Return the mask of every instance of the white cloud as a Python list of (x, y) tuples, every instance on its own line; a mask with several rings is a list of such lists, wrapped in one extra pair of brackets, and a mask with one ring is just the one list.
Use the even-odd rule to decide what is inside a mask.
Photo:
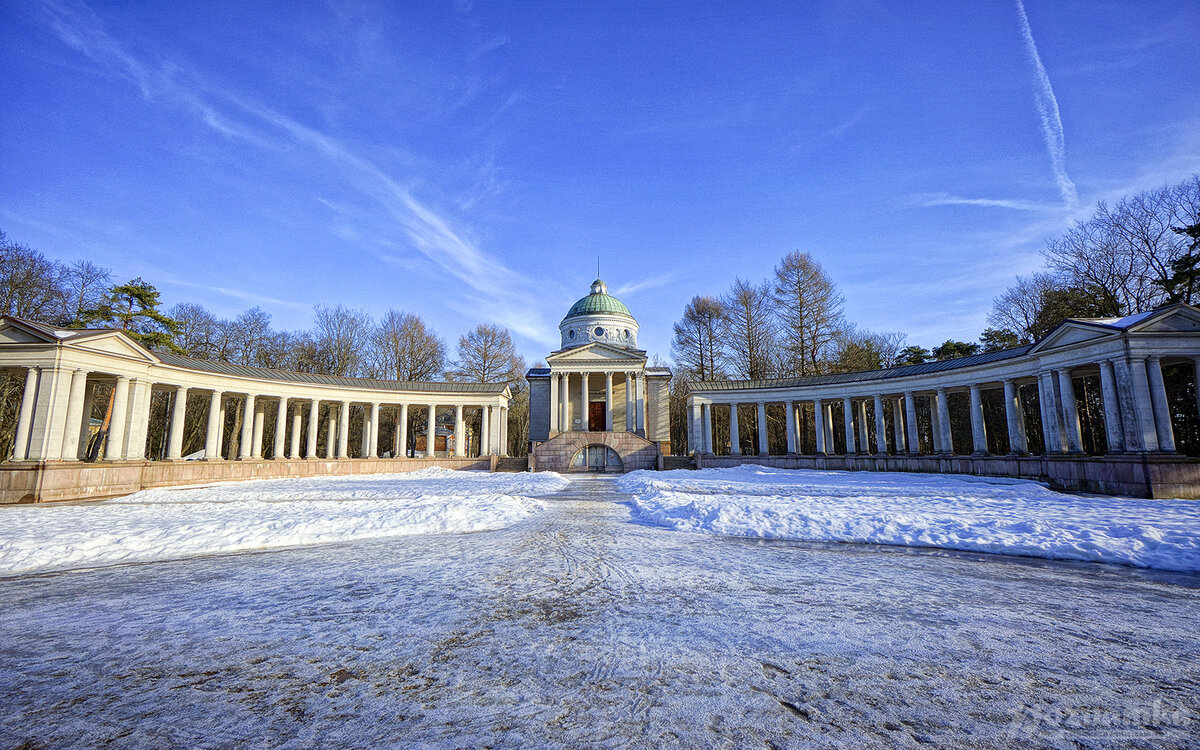
[(1078, 206), (1078, 197), (1075, 186), (1066, 171), (1065, 138), (1058, 104), (1035, 43), (1022, 0), (1016, 0), (1021, 32), (1027, 57), (1034, 70), (1034, 98), (1039, 114), (1043, 139), (1050, 158), (1052, 171), (1056, 180), (1060, 194), (1067, 208), (1072, 210)]

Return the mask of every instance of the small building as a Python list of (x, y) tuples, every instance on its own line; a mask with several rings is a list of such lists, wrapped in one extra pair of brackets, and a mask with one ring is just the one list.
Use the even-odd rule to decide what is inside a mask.
[(638, 323), (625, 305), (609, 294), (605, 283), (598, 278), (591, 286), (590, 293), (574, 303), (560, 323), (561, 348), (546, 356), (547, 367), (531, 368), (526, 375), (530, 388), (530, 467), (535, 470), (574, 471), (625, 471), (657, 467), (660, 456), (670, 451), (669, 385), (672, 373), (666, 368), (647, 366), (647, 353), (637, 347)]

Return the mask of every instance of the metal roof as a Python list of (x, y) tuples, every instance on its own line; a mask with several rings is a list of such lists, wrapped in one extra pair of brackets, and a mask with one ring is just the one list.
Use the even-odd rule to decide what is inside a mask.
[(502, 394), (507, 385), (503, 383), (429, 382), (415, 381), (397, 381), (347, 377), (279, 370), (186, 357), (164, 352), (152, 352), (165, 365), (220, 374), (288, 382), (390, 391), (409, 392)]
[(578, 300), (570, 309), (563, 320), (573, 317), (600, 314), (607, 315), (617, 315), (634, 319), (628, 308), (620, 300), (607, 294), (607, 287), (602, 280), (597, 279), (592, 285), (590, 294)]
[(711, 381), (689, 381), (688, 386), (696, 391), (742, 390), (753, 389), (777, 389), (851, 383), (890, 379), (935, 373), (1003, 361), (1024, 355), (1032, 349), (1033, 344), (1020, 347), (983, 353), (965, 357), (883, 369), (857, 372), (775, 379)]

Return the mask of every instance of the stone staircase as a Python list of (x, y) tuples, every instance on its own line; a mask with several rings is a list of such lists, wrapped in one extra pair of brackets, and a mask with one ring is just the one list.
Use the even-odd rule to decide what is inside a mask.
[(690, 456), (663, 456), (663, 470), (696, 470), (697, 466), (694, 458)]
[(499, 457), (494, 471), (512, 473), (528, 471), (528, 457)]

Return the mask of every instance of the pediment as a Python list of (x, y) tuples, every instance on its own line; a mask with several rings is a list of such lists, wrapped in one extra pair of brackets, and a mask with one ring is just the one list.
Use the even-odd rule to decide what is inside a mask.
[(1200, 331), (1200, 312), (1189, 306), (1181, 305), (1172, 309), (1165, 310), (1159, 315), (1151, 316), (1130, 328), (1130, 332), (1143, 333), (1191, 333)]
[(68, 345), (75, 349), (86, 350), (136, 359), (148, 362), (157, 362), (154, 358), (143, 348), (118, 331), (69, 342)]
[(0, 324), (0, 345), (5, 344), (36, 344), (55, 343), (54, 340), (39, 334), (29, 329), (15, 325), (6, 321)]
[(547, 364), (552, 366), (556, 364), (607, 362), (636, 363), (640, 365), (646, 362), (645, 353), (640, 350), (624, 349), (597, 342), (582, 346), (553, 353), (546, 358)]
[(1068, 320), (1053, 331), (1033, 348), (1032, 352), (1040, 352), (1112, 337), (1119, 335), (1115, 330), (1107, 327)]

